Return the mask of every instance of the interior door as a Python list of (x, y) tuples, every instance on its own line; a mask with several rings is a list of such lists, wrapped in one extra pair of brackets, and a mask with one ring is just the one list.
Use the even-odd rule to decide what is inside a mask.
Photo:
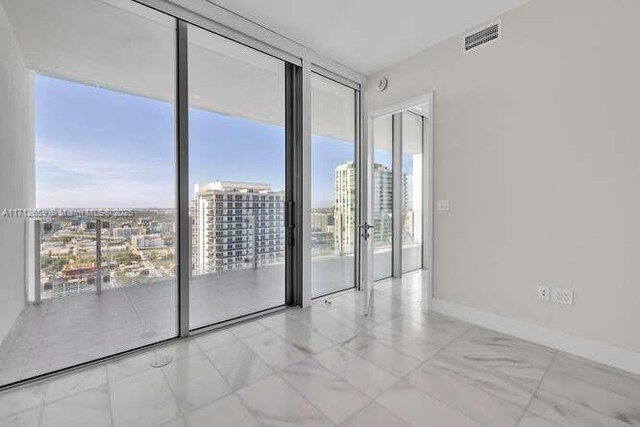
[[(361, 190), (361, 214), (358, 230), (360, 245), (360, 288), (363, 293), (362, 314), (368, 315), (370, 308), (373, 289), (373, 284), (376, 279), (375, 239), (376, 233), (374, 221), (376, 187), (374, 182), (375, 144), (376, 132), (380, 130), (380, 123), (376, 123), (376, 120), (368, 119), (368, 133), (365, 139), (366, 143), (362, 145), (360, 152)], [(383, 127), (387, 123), (381, 123)], [(375, 125), (379, 126), (377, 131)], [(389, 270), (391, 264), (389, 259)]]

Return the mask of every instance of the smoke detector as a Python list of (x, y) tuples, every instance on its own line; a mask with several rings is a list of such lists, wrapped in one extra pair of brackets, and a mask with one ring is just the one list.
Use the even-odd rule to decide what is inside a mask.
[(387, 89), (388, 85), (388, 79), (384, 77), (378, 81), (377, 88), (377, 90), (381, 92)]

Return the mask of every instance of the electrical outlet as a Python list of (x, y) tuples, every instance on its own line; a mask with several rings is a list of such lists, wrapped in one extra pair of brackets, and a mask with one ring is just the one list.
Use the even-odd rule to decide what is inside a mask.
[(550, 294), (549, 287), (545, 286), (540, 286), (538, 289), (538, 299), (541, 300), (547, 300), (547, 302), (550, 298)]
[(440, 212), (449, 212), (450, 210), (450, 201), (448, 200), (438, 200), (437, 203), (437, 210)]
[(552, 288), (551, 293), (551, 301), (553, 302), (570, 305), (573, 305), (573, 291), (559, 288)]

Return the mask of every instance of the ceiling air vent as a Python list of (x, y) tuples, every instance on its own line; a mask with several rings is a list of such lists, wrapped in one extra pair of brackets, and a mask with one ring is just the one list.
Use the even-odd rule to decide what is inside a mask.
[(501, 38), (502, 28), (501, 22), (495, 22), (464, 36), (463, 39), (463, 52), (466, 53), (478, 48), (478, 47), (489, 44)]

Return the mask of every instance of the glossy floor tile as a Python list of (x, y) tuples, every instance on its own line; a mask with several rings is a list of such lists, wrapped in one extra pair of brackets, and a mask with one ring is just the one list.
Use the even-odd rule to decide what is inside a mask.
[(522, 415), (522, 408), (506, 401), (458, 378), (447, 373), (443, 370), (429, 364), (425, 364), (407, 377), (407, 381), (418, 388), (462, 413), (484, 425), (493, 426), (512, 426), (517, 424)]
[(263, 378), (272, 374), (273, 370), (242, 342), (238, 341), (206, 351), (206, 355), (220, 372), (230, 386), (235, 390), (245, 387)]
[[(167, 427), (208, 426), (425, 426), (619, 426), (640, 425), (640, 377), (489, 330), (425, 311), (426, 296), (422, 274), (413, 272), (402, 279), (377, 283), (371, 316), (362, 317), (362, 293), (350, 292), (322, 299), (305, 310), (292, 309), (221, 330), (206, 333), (106, 363), (0, 393), (0, 426), (163, 426)], [(150, 364), (168, 355), (172, 363), (157, 369)]]
[(315, 356), (315, 359), (328, 369), (335, 373), (349, 383), (370, 397), (374, 399), (400, 380), (393, 375), (342, 347), (335, 347)]
[(143, 426), (158, 425), (173, 419), (180, 415), (178, 404), (161, 370), (152, 370), (120, 380), (110, 384), (111, 407), (114, 426)]
[(304, 397), (327, 416), (330, 420), (337, 424), (343, 421), (354, 413), (362, 408), (369, 402), (370, 398), (353, 386), (348, 383), (313, 359), (306, 359), (289, 367), (280, 372), (280, 377), (286, 381)]
[(290, 344), (271, 331), (266, 331), (247, 338), (243, 340), (245, 344), (274, 370), (280, 370), (285, 368), (290, 365), (305, 359), (309, 354)]
[(298, 426), (332, 426), (332, 422), (307, 400), (300, 395), (293, 387), (276, 374), (237, 392), (239, 396), (261, 425), (268, 425), (279, 426), (283, 425)]
[(454, 426), (463, 427), (467, 426), (471, 427), (480, 425), (464, 415), (442, 402), (423, 392), (419, 389), (405, 382), (402, 382), (397, 384), (377, 399), (378, 403), (394, 414), (408, 423), (415, 426), (429, 424), (441, 426)]
[(351, 416), (351, 417), (341, 424), (342, 427), (365, 427), (374, 426), (397, 427), (407, 427), (411, 425), (397, 417), (376, 402), (372, 402), (364, 408)]
[(242, 402), (238, 396), (232, 394), (196, 411), (186, 415), (184, 422), (188, 427), (208, 427), (212, 426), (227, 427), (256, 427), (260, 425), (252, 414)]
[(102, 386), (95, 388), (86, 390), (45, 405), (43, 410), (42, 417), (41, 426), (51, 427), (62, 426), (67, 426), (71, 427), (75, 426), (82, 427), (86, 426), (87, 420), (92, 420), (90, 425), (98, 427), (107, 427), (112, 426), (109, 388)]
[(198, 354), (187, 358), (176, 360), (168, 365), (161, 368), (166, 380), (179, 407), (183, 413), (191, 412), (224, 396), (231, 393), (232, 389), (228, 383), (205, 355)]
[(98, 367), (87, 369), (57, 378), (49, 383), (46, 392), (45, 401), (50, 402), (55, 401), (80, 392), (107, 384), (107, 370), (105, 366), (98, 366)]
[(304, 352), (311, 354), (316, 354), (325, 350), (333, 346), (334, 344), (330, 339), (326, 338), (313, 330), (310, 326), (299, 322), (290, 322), (288, 324), (276, 327), (272, 329), (275, 333), (288, 342)]
[(383, 369), (392, 374), (398, 377), (403, 377), (415, 369), (421, 364), (420, 360), (409, 356), (389, 346), (369, 335), (359, 335), (345, 343), (344, 347)]

